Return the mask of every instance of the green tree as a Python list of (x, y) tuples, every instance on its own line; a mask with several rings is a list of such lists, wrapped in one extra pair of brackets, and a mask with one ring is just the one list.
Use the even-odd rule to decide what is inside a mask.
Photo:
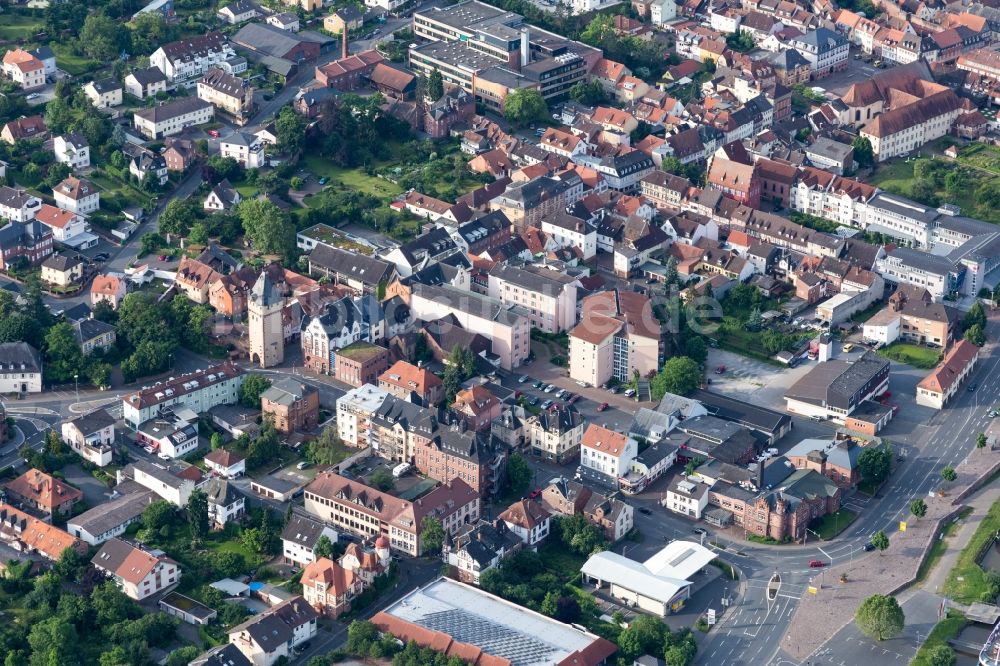
[[(191, 645), (187, 645), (171, 652), (167, 657), (166, 666), (186, 666), (201, 654), (202, 650), (197, 646)], [(228, 606), (235, 604), (226, 604)]]
[(979, 324), (975, 324), (966, 329), (963, 338), (976, 346), (982, 347), (986, 342), (984, 330)]
[(271, 381), (261, 374), (249, 373), (240, 388), (239, 396), (240, 404), (246, 407), (251, 408), (259, 409), (261, 405), (261, 394), (271, 387)]
[(78, 375), (83, 364), (83, 355), (73, 325), (67, 322), (61, 322), (51, 327), (45, 337), (45, 374), (50, 381), (60, 383), (73, 381), (74, 375)]
[(217, 432), (213, 432), (210, 441), (210, 447), (213, 451), (218, 449), (222, 447), (224, 443), (223, 435)]
[(743, 30), (739, 30), (726, 36), (726, 44), (733, 50), (743, 53), (747, 53), (755, 48), (755, 44), (753, 38), (748, 31)]
[(214, 175), (214, 181), (220, 181), (235, 178), (240, 174), (240, 165), (233, 157), (223, 157), (220, 155), (214, 155), (208, 159), (206, 164), (210, 168)]
[(27, 638), (31, 651), (30, 666), (70, 666), (80, 663), (77, 654), (79, 640), (75, 627), (60, 617), (56, 616), (36, 622), (32, 625)]
[(120, 52), (126, 44), (128, 37), (122, 24), (101, 13), (89, 14), (84, 21), (80, 34), (80, 43), (84, 51), (89, 57), (102, 62), (109, 62), (118, 57)]
[(341, 461), (345, 458), (346, 449), (339, 437), (335, 427), (326, 427), (316, 439), (310, 442), (306, 449), (305, 456), (310, 463), (317, 465), (330, 465)]
[(191, 492), (186, 509), (187, 515), (193, 541), (201, 542), (208, 535), (209, 523), (208, 498), (205, 492), (196, 488)]
[(506, 119), (513, 123), (522, 125), (545, 120), (548, 116), (548, 107), (545, 100), (537, 89), (531, 88), (523, 88), (508, 94), (504, 101), (504, 114)]
[(865, 447), (858, 457), (858, 468), (863, 478), (867, 481), (873, 484), (879, 484), (888, 476), (891, 466), (892, 456), (892, 452), (887, 444), (877, 447)]
[(141, 517), (141, 521), (144, 528), (151, 531), (158, 531), (163, 527), (173, 525), (176, 520), (176, 512), (174, 506), (165, 500), (156, 500), (147, 505), (143, 511)]
[(860, 166), (864, 167), (871, 166), (874, 161), (874, 157), (873, 148), (869, 139), (865, 136), (860, 134), (852, 141), (852, 146), (854, 150), (854, 159)]
[(979, 449), (985, 448), (988, 442), (986, 434), (981, 432), (977, 435), (976, 440), (976, 448)]
[(275, 131), (278, 142), (278, 148), (284, 152), (295, 154), (299, 152), (305, 144), (307, 127), (305, 119), (293, 110), (291, 106), (283, 106), (275, 121)]
[(668, 287), (676, 283), (678, 277), (677, 260), (671, 255), (667, 260), (664, 266), (664, 284)]
[(318, 557), (332, 558), (334, 553), (334, 545), (326, 535), (321, 535), (317, 541), (314, 550), (314, 554)]
[(356, 655), (367, 655), (371, 645), (379, 640), (379, 631), (371, 621), (359, 620), (353, 620), (348, 627), (346, 648), (349, 653)]
[(523, 497), (533, 477), (533, 474), (525, 458), (520, 453), (514, 452), (508, 457), (507, 466), (507, 480), (512, 494), (519, 497)]
[(265, 420), (264, 424), (258, 436), (249, 445), (247, 457), (247, 465), (250, 467), (260, 467), (274, 460), (279, 455), (280, 447), (280, 439), (276, 430), (270, 420)]
[(139, 612), (132, 600), (121, 591), (113, 581), (107, 581), (94, 588), (90, 597), (91, 606), (96, 614), (97, 623), (102, 626), (108, 626), (134, 618)]
[(881, 553), (885, 551), (890, 545), (889, 539), (883, 530), (879, 530), (873, 534), (870, 540), (871, 544)]
[(427, 96), (433, 101), (439, 100), (444, 94), (443, 79), (439, 70), (435, 66), (428, 78), (427, 87)]
[(947, 482), (954, 482), (957, 478), (957, 474), (954, 468), (950, 466), (946, 466), (941, 470), (940, 475), (943, 480)]
[(957, 659), (955, 652), (948, 644), (938, 644), (933, 646), (925, 652), (923, 661), (929, 666), (955, 666)]
[(887, 640), (896, 636), (903, 631), (905, 619), (903, 611), (894, 597), (885, 595), (876, 594), (869, 597), (862, 602), (855, 615), (855, 621), (859, 629), (867, 636), (877, 641)]
[(574, 101), (586, 106), (597, 106), (606, 103), (608, 99), (608, 95), (602, 84), (599, 81), (595, 80), (588, 83), (581, 82), (574, 85), (570, 90), (570, 95)]
[(421, 522), (421, 526), (420, 541), (423, 553), (440, 554), (446, 536), (441, 522), (437, 519), (430, 516), (424, 516)]
[(244, 231), (254, 250), (263, 254), (277, 254), (287, 259), (292, 255), (295, 245), (295, 226), (288, 216), (269, 200), (263, 199), (248, 199), (241, 202), (236, 208), (236, 212), (243, 226)]
[(372, 486), (381, 491), (386, 492), (392, 490), (394, 486), (394, 480), (391, 474), (385, 470), (380, 468), (375, 471), (370, 478), (369, 481)]
[(911, 514), (919, 519), (925, 516), (928, 508), (926, 502), (920, 498), (916, 498), (910, 502), (909, 507)]
[(55, 568), (56, 573), (64, 580), (70, 582), (77, 582), (82, 575), (88, 564), (86, 558), (73, 548), (65, 548), (61, 554), (59, 559), (56, 563)]
[(658, 401), (667, 393), (686, 395), (692, 392), (700, 385), (702, 378), (702, 370), (694, 360), (685, 356), (675, 356), (667, 361), (661, 370), (650, 382), (650, 389), (653, 401)]
[(987, 321), (982, 303), (977, 299), (970, 308), (964, 319), (964, 327), (968, 328), (975, 325), (982, 327), (986, 327)]
[(639, 615), (632, 622), (619, 636), (618, 644), (626, 660), (631, 661), (644, 654), (654, 654), (660, 650), (670, 629), (658, 618), (646, 615)]

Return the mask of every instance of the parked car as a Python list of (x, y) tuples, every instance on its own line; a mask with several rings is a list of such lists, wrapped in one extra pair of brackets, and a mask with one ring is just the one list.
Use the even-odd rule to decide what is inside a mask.
[(542, 494), (542, 490), (540, 488), (536, 488), (530, 492), (529, 496), (532, 500), (537, 498)]
[(159, 261), (164, 262), (167, 260), (167, 256), (162, 254), (158, 256)]
[(700, 534), (707, 534), (707, 531), (703, 528), (699, 527), (695, 527), (691, 530), (695, 533)]
[(974, 392), (977, 388), (978, 385), (975, 383), (969, 385), (968, 390), (970, 392)]
[(544, 385), (543, 381), (537, 380), (532, 385), (533, 388), (537, 389), (542, 388)]
[(870, 552), (876, 549), (873, 543), (869, 542), (868, 542), (864, 544), (863, 549), (866, 552)]
[(550, 400), (546, 400), (546, 401), (542, 403), (541, 407), (543, 410), (547, 410), (553, 403), (554, 401)]
[(587, 382), (583, 381), (576, 381), (577, 385), (582, 387), (583, 388), (589, 388), (590, 386)]
[(571, 396), (567, 402), (567, 404), (573, 404), (579, 400), (581, 396), (577, 394), (575, 394)]
[(625, 392), (625, 396), (628, 397), (633, 397), (635, 394), (635, 390), (631, 389), (627, 389)]
[(540, 398), (536, 396), (533, 396), (528, 402), (529, 405), (534, 406), (538, 405), (540, 401)]
[(560, 400), (565, 399), (569, 394), (570, 396), (569, 392), (564, 389), (560, 389), (556, 394), (556, 397), (560, 399)]
[(171, 456), (165, 453), (160, 453), (156, 456), (160, 459), (165, 461), (169, 461), (173, 459)]
[(854, 345), (850, 343), (844, 344), (842, 349), (844, 353), (849, 353), (854, 349)]
[(603, 402), (598, 406), (597, 410), (598, 412), (602, 412), (608, 409), (608, 405), (609, 406), (607, 402)]
[(220, 135), (219, 131), (215, 129), (211, 129), (206, 132), (206, 133), (210, 136), (214, 138), (218, 138)]
[(318, 180), (318, 184), (322, 186), (326, 184), (328, 179), (326, 177), (322, 177)]
[(96, 255), (95, 254), (94, 261), (100, 262), (104, 262), (108, 260), (110, 256), (107, 252), (103, 252)]
[(544, 391), (545, 393), (549, 393), (553, 392), (556, 388), (556, 386), (552, 384), (549, 384), (545, 386)]
[(616, 394), (620, 392), (620, 391), (619, 387), (615, 386), (614, 386), (609, 389), (609, 393)]
[(526, 375), (522, 375), (518, 380), (519, 383), (526, 383), (529, 379), (530, 378)]
[(809, 567), (812, 568), (821, 568), (825, 567), (825, 562), (824, 562), (820, 560), (810, 560), (809, 563)]
[(645, 507), (640, 507), (638, 510), (641, 514), (646, 515), (650, 515), (653, 513), (652, 512), (649, 508)]
[(306, 469), (309, 465), (310, 464), (306, 461), (300, 461), (296, 466), (297, 470), (302, 470)]

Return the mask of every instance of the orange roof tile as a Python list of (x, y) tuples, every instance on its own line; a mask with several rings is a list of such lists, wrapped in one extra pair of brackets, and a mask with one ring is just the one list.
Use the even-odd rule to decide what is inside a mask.
[(597, 450), (607, 454), (613, 457), (618, 458), (625, 453), (629, 438), (625, 435), (611, 430), (597, 424), (592, 423), (588, 427), (583, 436), (581, 442), (581, 446)]

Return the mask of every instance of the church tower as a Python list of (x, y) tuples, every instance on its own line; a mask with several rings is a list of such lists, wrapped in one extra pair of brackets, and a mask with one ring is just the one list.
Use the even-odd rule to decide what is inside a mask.
[(283, 363), (284, 345), (282, 314), (284, 299), (266, 271), (260, 275), (251, 292), (248, 304), (248, 327), (251, 363), (259, 365), (263, 368), (271, 367)]

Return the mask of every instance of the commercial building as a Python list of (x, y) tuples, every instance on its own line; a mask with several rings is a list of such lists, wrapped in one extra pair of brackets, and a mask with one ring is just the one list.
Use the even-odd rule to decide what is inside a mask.
[(865, 401), (883, 393), (888, 388), (890, 362), (872, 352), (866, 352), (861, 358), (853, 362), (834, 360), (819, 363), (787, 390), (784, 396), (787, 411), (800, 415), (834, 420), (841, 422)]
[(605, 639), (504, 600), (470, 585), (442, 577), (421, 588), (412, 591), (373, 617), (372, 621), (380, 631), (390, 634), (405, 643), (413, 639), (419, 645), (467, 661), (470, 655), (478, 655), (479, 664), (517, 664), (521, 666), (597, 666), (606, 662), (616, 651), (616, 646)]
[(210, 103), (196, 97), (187, 97), (138, 111), (133, 116), (135, 128), (145, 137), (153, 141), (182, 132), (186, 128), (210, 122), (214, 116), (214, 106)]
[(410, 301), (412, 317), (426, 321), (434, 321), (451, 315), (464, 330), (481, 335), (491, 342), (491, 351), (500, 367), (506, 370), (518, 367), (526, 360), (530, 351), (530, 316), (524, 307), (515, 305), (505, 305), (490, 297), (444, 285), (437, 286), (417, 284), (413, 286)]
[(66, 528), (69, 533), (91, 546), (99, 545), (111, 538), (121, 536), (131, 524), (141, 519), (142, 513), (149, 504), (159, 498), (152, 490), (139, 490), (102, 503), (68, 520)]
[(646, 296), (631, 291), (615, 290), (596, 293), (582, 300), (580, 323), (570, 331), (570, 378), (598, 387), (613, 378), (629, 382), (637, 371), (642, 378), (657, 370), (660, 356), (660, 323), (653, 312), (650, 300)]
[(477, 521), (479, 517), (480, 501), (478, 494), (466, 483), (457, 479), (446, 485), (441, 485), (426, 495), (413, 501), (402, 500), (353, 480), (349, 480), (331, 472), (322, 472), (306, 487), (304, 497), (306, 511), (339, 529), (363, 538), (385, 536), (389, 539), (392, 549), (408, 555), (419, 556), (425, 550), (420, 538), (423, 529), (422, 522), (425, 517), (430, 516), (440, 521), (446, 533), (454, 534), (461, 525)]
[(961, 339), (948, 351), (939, 365), (917, 385), (916, 400), (917, 404), (943, 410), (944, 405), (955, 395), (961, 384), (969, 375), (977, 365), (980, 349), (966, 340)]
[(584, 581), (600, 587), (607, 586), (611, 596), (657, 616), (664, 617), (683, 608), (685, 602), (690, 596), (693, 577), (717, 557), (715, 552), (694, 542), (678, 540), (670, 543), (642, 563), (627, 558), (612, 551), (604, 551), (591, 555), (581, 569)]
[(122, 399), (123, 419), (133, 429), (156, 416), (165, 408), (176, 406), (183, 406), (197, 413), (207, 412), (211, 407), (221, 404), (234, 404), (238, 401), (240, 388), (245, 378), (245, 373), (232, 363), (223, 363), (200, 370), (178, 376), (131, 393)]
[(105, 543), (91, 561), (96, 568), (115, 582), (125, 595), (136, 601), (141, 601), (171, 587), (179, 582), (181, 573), (178, 563), (161, 553), (154, 553), (132, 544), (113, 537)]

